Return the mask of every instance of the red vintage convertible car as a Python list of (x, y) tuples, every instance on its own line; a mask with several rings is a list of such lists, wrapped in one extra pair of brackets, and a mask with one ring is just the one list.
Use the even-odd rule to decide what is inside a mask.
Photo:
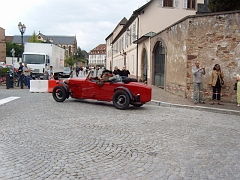
[(112, 101), (116, 108), (121, 109), (127, 109), (130, 104), (136, 107), (139, 107), (151, 100), (151, 96), (152, 88), (144, 84), (136, 82), (136, 79), (130, 78), (126, 78), (119, 82), (104, 82), (104, 86), (98, 86), (96, 82), (99, 79), (96, 77), (91, 77), (89, 72), (86, 79), (74, 78), (70, 78), (60, 83), (53, 89), (52, 96), (57, 102), (61, 102), (65, 101), (65, 99), (70, 97), (80, 99), (89, 99), (94, 100), (111, 102)]

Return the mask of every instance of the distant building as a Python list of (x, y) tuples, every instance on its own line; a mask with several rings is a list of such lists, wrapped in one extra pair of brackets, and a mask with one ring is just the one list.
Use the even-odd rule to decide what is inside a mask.
[(97, 66), (95, 65), (102, 66), (106, 66), (106, 44), (99, 44), (98, 46), (93, 49), (89, 52), (89, 60), (88, 64), (92, 66)]
[[(37, 36), (37, 39), (43, 42), (52, 43), (58, 45), (63, 48), (66, 49), (66, 56), (73, 55), (77, 50), (77, 43), (76, 36), (70, 36), (52, 35), (45, 35), (39, 32)], [(15, 35), (13, 36), (6, 36), (6, 41), (8, 42), (12, 42), (17, 44), (21, 44), (22, 42), (21, 35)], [(24, 35), (23, 38), (23, 43), (28, 42), (31, 37), (32, 39), (32, 35)]]
[(5, 29), (4, 29), (0, 27), (0, 62), (6, 62), (6, 50), (5, 35)]

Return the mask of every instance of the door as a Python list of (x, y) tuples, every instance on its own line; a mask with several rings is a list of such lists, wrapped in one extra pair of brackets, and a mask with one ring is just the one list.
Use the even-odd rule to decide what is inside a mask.
[(155, 59), (154, 68), (154, 84), (159, 87), (164, 88), (164, 79), (165, 63), (165, 50), (162, 44), (162, 42), (159, 42), (155, 50), (154, 55)]
[(146, 51), (144, 51), (143, 60), (143, 82), (147, 82), (147, 55)]

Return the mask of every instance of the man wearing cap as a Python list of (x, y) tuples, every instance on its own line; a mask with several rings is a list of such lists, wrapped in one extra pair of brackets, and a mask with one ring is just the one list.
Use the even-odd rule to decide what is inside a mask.
[(21, 80), (21, 76), (22, 78), (23, 83), (24, 81), (23, 70), (23, 66), (21, 61), (19, 64), (18, 73), (18, 81), (17, 85), (19, 88), (19, 84)]

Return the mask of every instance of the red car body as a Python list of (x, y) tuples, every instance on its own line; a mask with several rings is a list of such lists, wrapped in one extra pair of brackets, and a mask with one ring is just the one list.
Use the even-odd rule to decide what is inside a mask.
[(139, 107), (146, 103), (150, 101), (151, 99), (152, 90), (150, 86), (141, 83), (135, 82), (131, 82), (133, 78), (129, 78), (122, 82), (104, 82), (104, 85), (100, 87), (96, 82), (98, 78), (90, 78), (90, 73), (85, 79), (75, 78), (71, 78), (62, 83), (54, 88), (52, 93), (53, 97), (57, 102), (63, 102), (66, 98), (70, 97), (80, 99), (89, 99), (103, 101), (109, 101), (107, 102), (113, 101), (113, 104), (119, 109), (124, 109), (128, 108), (129, 104), (134, 106)]

